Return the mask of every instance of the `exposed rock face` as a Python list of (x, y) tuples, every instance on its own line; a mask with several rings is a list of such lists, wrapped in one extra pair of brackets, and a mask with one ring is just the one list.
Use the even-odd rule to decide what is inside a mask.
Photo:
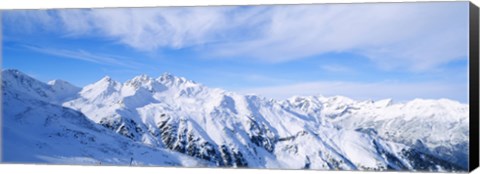
[[(107, 76), (97, 82), (80, 89), (62, 81), (56, 81), (46, 84), (15, 70), (6, 70), (2, 72), (3, 106), (8, 109), (4, 114), (10, 125), (6, 141), (16, 142), (15, 135), (21, 136), (31, 134), (40, 137), (51, 134), (79, 148), (85, 145), (95, 145), (94, 151), (99, 154), (91, 154), (90, 162), (97, 160), (114, 162), (112, 158), (119, 158), (118, 164), (123, 164), (131, 158), (142, 159), (138, 163), (147, 165), (214, 166), (262, 168), (331, 169), (360, 170), (418, 170), (441, 171), (463, 171), (467, 170), (468, 134), (468, 105), (445, 99), (437, 100), (423, 100), (419, 99), (404, 103), (395, 103), (390, 100), (372, 101), (357, 101), (344, 97), (324, 97), (318, 96), (294, 97), (283, 102), (252, 95), (242, 95), (218, 89), (212, 89), (187, 79), (166, 74), (156, 79), (144, 75), (136, 77), (124, 83), (117, 82)], [(14, 130), (22, 122), (31, 122), (51, 126), (62, 120), (67, 124), (47, 134), (35, 134), (30, 131), (48, 129), (41, 126), (34, 129), (19, 128)], [(33, 141), (25, 144), (46, 156), (48, 142), (37, 143)], [(101, 140), (103, 134), (113, 141), (113, 147), (108, 147), (108, 142)], [(76, 154), (89, 153), (72, 149)], [(156, 160), (170, 157), (178, 160)], [(25, 159), (30, 159), (34, 157), (26, 155)], [(149, 153), (157, 155), (147, 157)], [(57, 147), (48, 146), (51, 150)], [(81, 122), (82, 126), (74, 125)], [(33, 117), (36, 113), (41, 116)]]

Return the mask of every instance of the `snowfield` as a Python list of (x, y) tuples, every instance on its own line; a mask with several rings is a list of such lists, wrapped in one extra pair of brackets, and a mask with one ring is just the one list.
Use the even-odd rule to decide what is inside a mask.
[(17, 70), (2, 70), (3, 127), (3, 163), (37, 163), (60, 164), (184, 166), (191, 167), (234, 167), (300, 169), (371, 170), (452, 171), (466, 171), (468, 167), (468, 115), (468, 105), (447, 99), (433, 100), (417, 99), (403, 103), (396, 103), (389, 99), (374, 101), (357, 101), (341, 96), (328, 97), (318, 96), (297, 96), (281, 101), (254, 95), (243, 95), (219, 89), (211, 88), (184, 78), (166, 74), (156, 78), (141, 75), (122, 83), (107, 77), (80, 89), (65, 81), (57, 80), (46, 83), (37, 80)]

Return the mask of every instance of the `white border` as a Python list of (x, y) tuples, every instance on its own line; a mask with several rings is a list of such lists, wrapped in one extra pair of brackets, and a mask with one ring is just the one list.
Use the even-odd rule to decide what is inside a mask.
[[(377, 0), (350, 0), (346, 1), (334, 0), (232, 0), (228, 1), (222, 0), (204, 0), (200, 1), (190, 0), (162, 1), (154, 0), (61, 0), (0, 0), (0, 10), (11, 9), (40, 9), (63, 8), (91, 8), (114, 7), (144, 7), (167, 6), (193, 6), (198, 5), (202, 6), (211, 5), (249, 5), (272, 4), (293, 4), (332, 3), (350, 3), (393, 2), (430, 2), (427, 0), (405, 0), (401, 1)], [(88, 174), (92, 173), (107, 174), (137, 174), (160, 173), (174, 173), (178, 174), (183, 173), (208, 174), (224, 174), (228, 172), (228, 174), (242, 174), (246, 173), (251, 174), (291, 174), (334, 173), (339, 174), (348, 173), (379, 174), (375, 172), (327, 171), (309, 170), (281, 170), (259, 169), (224, 169), (218, 168), (214, 169), (200, 168), (174, 168), (152, 167), (127, 167), (105, 166), (98, 167), (86, 166), (54, 165), (36, 165), (14, 164), (0, 164), (0, 173), (33, 173), (37, 174), (44, 173), (51, 173)], [(480, 6), (480, 0), (471, 0), (475, 5)], [(395, 174), (407, 173), (409, 172), (387, 172)], [(476, 169), (473, 173), (480, 174), (480, 169)], [(445, 0), (434, 0), (437, 1), (447, 1)]]
[[(216, 5), (250, 5), (273, 4), (296, 4), (303, 3), (301, 4), (324, 3), (351, 3), (374, 2), (427, 2), (430, 0), (350, 0), (346, 1), (336, 0), (231, 0), (227, 1), (223, 0), (204, 0), (200, 1), (196, 0), (183, 0), (169, 1), (147, 0), (134, 0), (136, 1), (128, 0), (0, 0), (0, 9), (39, 9), (62, 8), (88, 8), (111, 7), (144, 7), (167, 6), (192, 6), (199, 5), (197, 6)], [(432, 0), (435, 1), (450, 1), (448, 0)], [(475, 0), (479, 4), (477, 0)]]

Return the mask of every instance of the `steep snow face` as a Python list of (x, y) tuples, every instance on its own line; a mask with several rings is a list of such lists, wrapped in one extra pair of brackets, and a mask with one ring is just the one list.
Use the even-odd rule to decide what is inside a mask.
[(47, 84), (43, 83), (17, 70), (12, 69), (2, 70), (2, 87), (9, 90), (3, 93), (9, 92), (14, 94), (16, 98), (24, 96), (18, 94), (28, 94), (28, 98), (33, 98), (38, 100), (47, 101), (54, 103), (62, 103), (70, 99), (75, 98), (75, 96), (80, 90), (80, 88), (76, 87), (65, 81), (59, 80), (55, 80), (51, 81)]
[(88, 100), (96, 104), (101, 104), (105, 100), (109, 100), (113, 101), (118, 100), (119, 96), (118, 92), (119, 92), (122, 86), (122, 84), (111, 79), (110, 77), (106, 76), (97, 82), (93, 84), (87, 86), (83, 88), (80, 92), (80, 97)]
[[(378, 133), (381, 138), (404, 144), (411, 146), (416, 146), (424, 152), (453, 162), (458, 165), (466, 167), (467, 162), (468, 142), (468, 105), (462, 104), (458, 102), (445, 99), (435, 100), (429, 100), (417, 99), (404, 103), (394, 103), (389, 99), (377, 101), (361, 101), (359, 102), (344, 98), (340, 99), (337, 97), (330, 98), (322, 97), (298, 97), (290, 99), (285, 103), (305, 112), (310, 115), (319, 115), (329, 123), (341, 129), (349, 129), (349, 130), (370, 128)], [(311, 106), (307, 110), (303, 106)], [(321, 114), (318, 114), (320, 109)]]
[[(111, 165), (144, 165), (167, 166), (209, 166), (214, 164), (161, 148), (153, 148), (140, 143), (134, 142), (91, 121), (81, 113), (49, 101), (51, 95), (39, 95), (41, 90), (48, 90), (48, 85), (15, 71), (2, 71), (3, 81), (2, 87), (3, 95), (3, 109), (2, 127), (3, 131), (2, 140), (3, 154), (2, 158), (4, 162), (26, 163), (85, 164), (100, 165), (104, 164)], [(12, 89), (13, 84), (21, 84)], [(64, 88), (67, 92), (70, 88)], [(30, 89), (40, 89), (32, 91)], [(51, 85), (56, 86), (61, 84)]]
[[(159, 152), (177, 155), (179, 160), (174, 165), (204, 165), (263, 168), (298, 168), (361, 170), (410, 170), (451, 171), (466, 170), (466, 163), (460, 160), (467, 158), (468, 130), (468, 106), (450, 100), (415, 100), (407, 103), (395, 104), (391, 100), (373, 101), (357, 101), (341, 96), (331, 97), (313, 96), (303, 97), (297, 96), (283, 102), (252, 95), (241, 95), (219, 89), (210, 88), (182, 77), (177, 77), (170, 74), (164, 74), (156, 79), (142, 75), (122, 83), (106, 77), (79, 90), (70, 100), (63, 103), (60, 107), (74, 111), (91, 120), (96, 127), (116, 136), (129, 143), (125, 148), (130, 146), (154, 149), (164, 149)], [(51, 87), (47, 96), (56, 96), (57, 87)], [(164, 162), (143, 162), (142, 164), (162, 165)], [(23, 109), (12, 110), (11, 116), (20, 113)], [(41, 100), (48, 102), (52, 99), (47, 97)], [(33, 92), (27, 93), (31, 97), (37, 94)], [(14, 83), (4, 80), (4, 84)], [(449, 128), (440, 127), (450, 124)]]
[(23, 97), (17, 94), (28, 94), (29, 97), (37, 99), (44, 100), (56, 101), (54, 92), (49, 85), (43, 83), (36, 80), (17, 70), (10, 69), (2, 71), (2, 85), (3, 89), (9, 89), (8, 91), (6, 90), (3, 91), (4, 95), (7, 93), (16, 94), (16, 95), (12, 96), (16, 98)]

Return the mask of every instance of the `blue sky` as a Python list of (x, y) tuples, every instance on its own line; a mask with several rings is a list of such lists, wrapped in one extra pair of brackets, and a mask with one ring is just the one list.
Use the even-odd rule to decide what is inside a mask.
[(441, 3), (401, 3), (259, 6), (188, 7), (116, 9), (17, 10), (2, 12), (3, 69), (10, 68), (18, 69), (42, 81), (57, 79), (66, 80), (78, 86), (83, 86), (94, 82), (107, 75), (122, 82), (141, 74), (157, 77), (166, 72), (193, 80), (212, 87), (217, 87), (241, 93), (254, 93), (273, 98), (282, 99), (294, 95), (343, 95), (359, 100), (391, 98), (401, 101), (417, 98), (448, 98), (467, 103), (468, 89), (468, 2), (445, 2)]

